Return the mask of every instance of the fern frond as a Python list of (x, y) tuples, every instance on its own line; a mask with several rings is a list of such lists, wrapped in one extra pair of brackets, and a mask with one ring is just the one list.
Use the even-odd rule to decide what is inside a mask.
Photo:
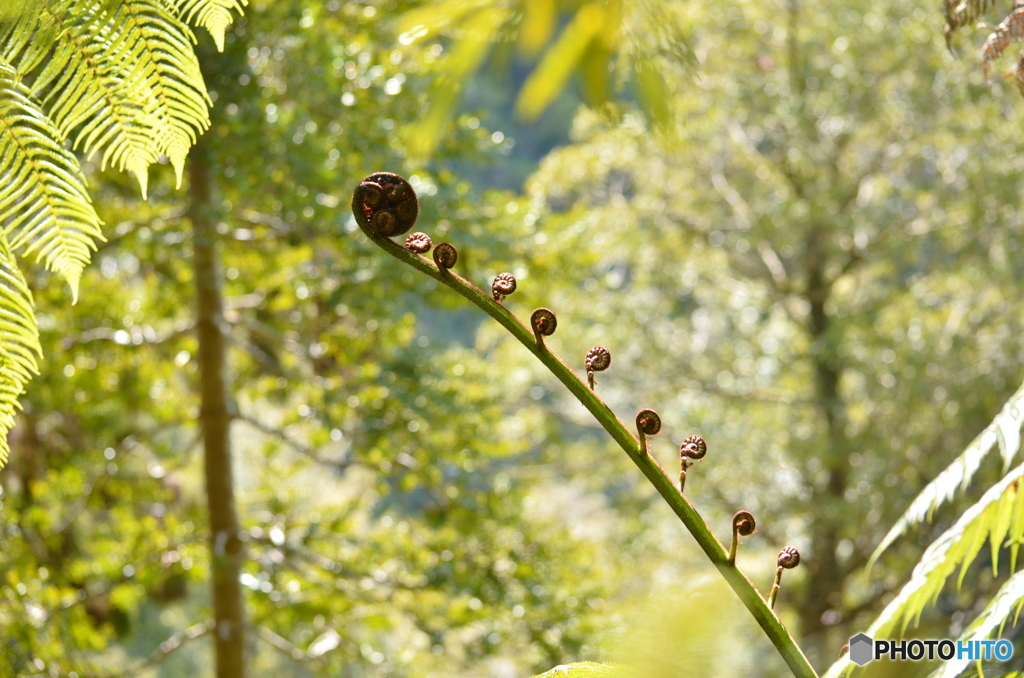
[[(146, 196), (148, 167), (157, 160), (155, 117), (147, 100), (148, 86), (134, 75), (133, 63), (122, 58), (130, 38), (125, 26), (105, 26), (107, 19), (90, 4), (83, 9), (62, 7), (57, 3), (40, 2), (39, 11), (32, 14), (32, 20), (22, 19), (10, 35), (12, 45), (19, 34), (36, 36), (56, 30), (60, 35), (32, 83), (30, 94), (41, 103), (64, 137), (71, 137), (75, 129), (74, 144), (90, 156), (103, 147), (102, 165), (109, 163), (132, 172), (139, 179), (142, 195)], [(8, 50), (7, 58), (23, 73), (32, 68), (38, 51)], [(0, 43), (6, 37), (0, 33)]]
[(29, 4), (29, 0), (7, 0), (4, 2), (0, 2), (0, 22), (7, 21), (16, 20), (23, 14), (33, 9)]
[(1024, 35), (1024, 6), (1013, 10), (1001, 23), (996, 26), (982, 47), (982, 57), (981, 64), (985, 77), (988, 77), (989, 64), (1001, 55), (1009, 45), (1020, 40)]
[[(995, 539), (1002, 530), (1000, 523), (1010, 511), (1010, 523), (1004, 534), (1009, 534), (1012, 543), (1016, 534), (1024, 534), (1024, 511), (1017, 510), (1023, 494), (1024, 463), (1016, 467), (993, 486), (946, 531), (927, 548), (909, 580), (868, 629), (867, 634), (874, 638), (886, 638), (903, 633), (910, 623), (917, 623), (924, 609), (936, 599), (950, 576), (960, 566), (960, 582), (967, 567), (972, 563), (987, 539)], [(831, 667), (824, 678), (838, 678), (849, 665), (849, 659), (845, 656)]]
[(190, 29), (169, 11), (160, 0), (114, 0), (106, 7), (107, 23), (99, 29), (104, 38), (123, 28), (127, 36), (123, 49), (123, 58), (133, 66), (133, 73), (142, 85), (141, 95), (151, 102), (147, 110), (155, 119), (157, 151), (167, 156), (175, 170), (179, 188), (188, 150), (195, 143), (197, 136), (209, 126), (208, 106), (212, 104), (206, 93), (205, 85), (191, 44), (195, 39)]
[(241, 14), (244, 6), (248, 4), (248, 0), (176, 0), (179, 14), (185, 21), (204, 27), (212, 36), (219, 52), (223, 51), (225, 31), (233, 20), (232, 10), (236, 11)]
[(0, 61), (0, 222), (12, 250), (21, 250), (26, 254), (36, 253), (49, 269), (59, 274), (72, 288), (73, 297), (77, 298), (78, 282), (97, 240), (102, 240), (100, 221), (88, 197), (77, 161), (59, 142), (61, 138), (59, 131), (28, 94), (10, 64)]
[[(1024, 572), (1018, 572), (1006, 582), (989, 602), (986, 607), (958, 639), (962, 641), (982, 640), (997, 636), (1007, 621), (1015, 623), (1011, 617), (1017, 616), (1024, 605)], [(971, 664), (971, 660), (954, 658), (942, 665), (930, 678), (955, 678)]]
[(0, 2), (7, 7), (0, 16), (0, 57), (13, 66), (20, 76), (24, 76), (45, 60), (58, 40), (61, 28), (58, 23), (47, 20), (55, 14), (68, 13), (75, 0), (40, 0), (32, 3), (31, 10), (28, 2), (8, 4)]
[(965, 450), (956, 460), (925, 487), (886, 535), (873, 553), (869, 562), (869, 569), (885, 550), (911, 527), (928, 520), (939, 506), (952, 499), (956, 492), (967, 487), (986, 456), (998, 445), (1004, 464), (1004, 468), (1008, 468), (1020, 450), (1022, 424), (1024, 424), (1024, 384), (1020, 389), (1012, 396), (992, 422)]
[(992, 8), (995, 4), (994, 0), (944, 0), (945, 15), (947, 23), (946, 32), (947, 36), (966, 25), (974, 23), (986, 12)]
[(13, 426), (15, 413), (18, 408), (18, 399), (32, 375), (38, 372), (37, 359), (41, 354), (38, 332), (34, 317), (32, 297), (4, 234), (0, 230), (0, 467), (6, 464), (9, 454), (7, 435)]

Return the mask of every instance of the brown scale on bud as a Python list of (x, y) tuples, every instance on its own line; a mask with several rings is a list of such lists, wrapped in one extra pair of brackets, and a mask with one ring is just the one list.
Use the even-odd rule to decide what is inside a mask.
[(749, 511), (742, 510), (735, 513), (732, 522), (732, 540), (728, 558), (730, 564), (735, 564), (739, 536), (748, 536), (754, 533), (756, 528), (756, 523), (754, 517)]
[(555, 314), (547, 308), (537, 308), (531, 316), (531, 326), (537, 338), (538, 343), (543, 345), (543, 337), (553, 335), (557, 326), (557, 320)]
[(680, 466), (679, 487), (680, 493), (683, 493), (687, 474), (687, 472), (693, 464), (703, 458), (707, 452), (707, 447), (706, 443), (702, 437), (698, 435), (690, 435), (680, 444)]
[(363, 189), (362, 200), (363, 204), (372, 207), (376, 207), (384, 197), (383, 188), (378, 184), (371, 181), (364, 181), (362, 184), (362, 191)]
[(500, 303), (509, 295), (516, 291), (517, 285), (515, 277), (509, 273), (501, 273), (496, 277), (492, 283), (492, 293), (494, 300)]
[(770, 593), (768, 603), (773, 610), (778, 591), (780, 587), (782, 573), (784, 569), (792, 569), (798, 566), (800, 562), (800, 555), (798, 551), (795, 547), (787, 546), (780, 551), (777, 561), (777, 569), (773, 585)]
[(610, 352), (605, 347), (599, 346), (595, 346), (586, 354), (585, 363), (589, 387), (593, 390), (595, 385), (594, 372), (603, 371), (610, 367), (611, 359)]
[(423, 254), (429, 251), (432, 246), (432, 241), (428, 235), (422, 232), (414, 232), (407, 237), (404, 245), (405, 249), (418, 254)]
[(642, 455), (648, 453), (647, 446), (646, 437), (659, 433), (661, 429), (661, 421), (659, 415), (654, 411), (650, 409), (643, 409), (636, 415), (636, 423), (639, 434), (640, 442), (640, 451)]
[(386, 172), (378, 172), (368, 176), (357, 186), (353, 194), (352, 205), (353, 213), (361, 227), (378, 236), (391, 238), (406, 233), (413, 227), (418, 215), (418, 199), (409, 182), (397, 174)]
[(397, 217), (390, 210), (382, 209), (376, 211), (372, 217), (371, 224), (375, 231), (380, 235), (387, 237), (397, 235), (398, 223)]
[(418, 205), (417, 201), (411, 200), (405, 200), (398, 203), (394, 210), (397, 217), (401, 222), (410, 224), (410, 227), (416, 221), (418, 214)]
[(433, 260), (440, 270), (445, 270), (453, 268), (457, 262), (458, 256), (456, 248), (449, 243), (444, 242), (437, 245), (433, 251)]

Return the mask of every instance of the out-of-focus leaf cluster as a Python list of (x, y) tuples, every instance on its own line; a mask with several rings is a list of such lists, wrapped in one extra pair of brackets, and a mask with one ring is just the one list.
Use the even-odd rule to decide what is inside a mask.
[(650, 120), (666, 128), (673, 118), (666, 98), (671, 90), (666, 79), (675, 77), (675, 67), (692, 65), (690, 23), (686, 9), (667, 3), (648, 0), (507, 0), (498, 3), (468, 0), (446, 0), (410, 10), (403, 15), (401, 42), (407, 44), (442, 36), (448, 52), (438, 66), (430, 95), (430, 107), (426, 117), (409, 131), (409, 147), (415, 156), (429, 156), (442, 138), (470, 76), (491, 59), (507, 73), (502, 76), (514, 80), (518, 62), (531, 64), (529, 75), (516, 84), (515, 112), (525, 120), (535, 120), (566, 90), (574, 76), (579, 75), (583, 93), (590, 105), (598, 106), (613, 99), (638, 98)]
[[(214, 111), (206, 149), (217, 171), (216, 212), (221, 242), (240, 504), (247, 556), (242, 577), (254, 644), (253, 672), (329, 675), (352, 671), (423, 675), (543, 670), (617, 622), (602, 617), (610, 596), (643, 585), (610, 574), (639, 567), (635, 556), (608, 552), (622, 523), (602, 527), (603, 540), (570, 528), (564, 508), (580, 490), (535, 481), (564, 464), (560, 423), (547, 417), (522, 355), (510, 359), (476, 344), (477, 321), (412, 274), (382, 260), (357, 232), (347, 203), (353, 186), (369, 172), (386, 168), (408, 175), (422, 199), (420, 226), (436, 237), (457, 234), (467, 264), (497, 265), (491, 253), (509, 250), (511, 235), (486, 228), (479, 192), (446, 167), (450, 160), (488, 162), (494, 145), (487, 130), (464, 124), (444, 141), (431, 168), (406, 163), (399, 125), (421, 114), (432, 45), (397, 46), (387, 4), (332, 3), (314, 8), (259, 5), (226, 37), (224, 57), (200, 47)], [(209, 617), (207, 536), (198, 432), (192, 280), (185, 195), (174, 192), (171, 168), (163, 165), (153, 178), (148, 205), (138, 202), (124, 177), (105, 173), (100, 196), (111, 233), (82, 279), (84, 294), (75, 308), (61, 303), (43, 271), (28, 280), (38, 299), (43, 350), (62, 359), (44, 367), (12, 440), (15, 453), (2, 479), (2, 658), (15, 674), (137, 675), (153, 669), (201, 675), (211, 666), (205, 637), (189, 633)], [(164, 656), (160, 643), (173, 637), (182, 647)]]

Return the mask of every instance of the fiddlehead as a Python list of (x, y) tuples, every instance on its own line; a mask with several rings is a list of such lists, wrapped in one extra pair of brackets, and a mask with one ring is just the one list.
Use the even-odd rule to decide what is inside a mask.
[(594, 372), (603, 371), (610, 367), (611, 359), (610, 351), (606, 348), (602, 346), (595, 346), (586, 354), (585, 361), (585, 366), (589, 385), (592, 391), (596, 383), (594, 377)]
[(732, 540), (728, 558), (730, 564), (735, 564), (739, 536), (748, 536), (754, 533), (756, 528), (756, 522), (753, 515), (748, 511), (742, 510), (735, 513), (732, 522)]

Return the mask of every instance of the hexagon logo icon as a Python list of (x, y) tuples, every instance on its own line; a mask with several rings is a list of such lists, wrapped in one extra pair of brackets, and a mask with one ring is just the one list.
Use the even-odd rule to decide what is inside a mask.
[(850, 639), (849, 648), (849, 656), (852, 661), (859, 666), (863, 666), (873, 660), (873, 654), (874, 642), (872, 638), (863, 633), (860, 633)]

